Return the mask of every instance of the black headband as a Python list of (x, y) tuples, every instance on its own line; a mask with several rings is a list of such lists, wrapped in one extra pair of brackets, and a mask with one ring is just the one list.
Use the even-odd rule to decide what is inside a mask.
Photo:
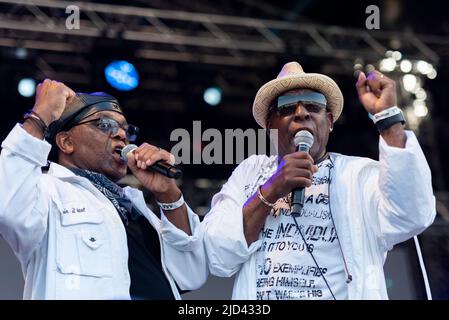
[(83, 119), (91, 115), (101, 111), (114, 111), (123, 114), (123, 112), (118, 103), (114, 101), (104, 101), (100, 102), (95, 102), (89, 105), (85, 106), (73, 114), (59, 122), (58, 131), (64, 131), (68, 130), (78, 123)]

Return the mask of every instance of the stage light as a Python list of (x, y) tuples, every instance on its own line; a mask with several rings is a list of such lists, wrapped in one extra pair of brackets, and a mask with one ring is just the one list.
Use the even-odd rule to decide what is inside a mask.
[(353, 66), (354, 70), (359, 71), (359, 70), (362, 71), (363, 69), (363, 60), (359, 58), (357, 58), (354, 60), (354, 64)]
[(414, 112), (415, 116), (420, 118), (425, 117), (428, 113), (428, 109), (427, 107), (423, 101), (415, 100), (413, 104)]
[(405, 74), (402, 79), (404, 87), (405, 90), (409, 92), (413, 92), (416, 88), (418, 84), (416, 76), (415, 76), (411, 74)]
[(432, 69), (427, 75), (428, 78), (432, 80), (433, 79), (435, 79), (437, 75), (437, 71), (434, 69)]
[(400, 64), (400, 68), (402, 72), (407, 73), (411, 71), (412, 69), (412, 63), (408, 60), (402, 60)]
[(31, 97), (35, 94), (35, 90), (36, 84), (34, 79), (28, 78), (23, 78), (25, 79), (21, 79), (18, 84), (18, 90), (19, 94), (25, 97)]
[(203, 98), (206, 103), (212, 106), (216, 106), (217, 105), (221, 102), (222, 96), (221, 89), (217, 87), (210, 87), (204, 91)]
[(425, 100), (427, 98), (427, 94), (425, 90), (423, 88), (419, 88), (416, 92), (415, 95), (418, 100)]
[(19, 59), (26, 59), (28, 56), (28, 52), (26, 48), (17, 48), (15, 52), (15, 56)]
[(106, 79), (111, 86), (118, 90), (124, 91), (128, 91), (134, 89), (138, 86), (139, 82), (139, 77), (136, 69), (133, 64), (123, 60), (111, 62), (105, 69), (105, 75)]
[(433, 69), (433, 66), (429, 63), (428, 63), (425, 61), (421, 60), (416, 63), (416, 68), (421, 74), (426, 75), (430, 73)]
[(396, 60), (392, 58), (385, 58), (387, 59), (383, 59), (380, 63), (380, 70), (386, 72), (390, 72), (394, 70), (396, 66)]
[(402, 56), (401, 52), (397, 51), (394, 51), (392, 54), (392, 58), (398, 61), (401, 60)]
[(414, 107), (410, 106), (408, 106), (405, 108), (405, 112), (407, 120), (408, 127), (413, 130), (418, 130), (420, 124), (420, 120), (422, 120), (416, 116), (414, 111)]
[(376, 69), (374, 65), (370, 64), (367, 64), (365, 68), (366, 72), (368, 73), (375, 70)]

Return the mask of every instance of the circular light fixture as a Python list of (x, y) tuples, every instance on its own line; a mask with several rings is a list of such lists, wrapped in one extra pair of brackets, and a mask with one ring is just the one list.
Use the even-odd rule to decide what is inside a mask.
[(23, 78), (25, 79), (21, 79), (18, 84), (18, 90), (19, 94), (25, 97), (30, 97), (34, 96), (35, 92), (36, 84), (34, 79), (28, 78)]
[(412, 63), (408, 60), (402, 60), (400, 64), (400, 68), (402, 72), (407, 73), (411, 71), (412, 69)]
[(216, 105), (220, 104), (222, 97), (222, 93), (220, 88), (216, 87), (211, 87), (209, 88), (208, 88), (204, 91), (203, 98), (206, 103), (212, 106), (216, 106)]
[(106, 79), (111, 86), (118, 90), (123, 91), (129, 91), (136, 88), (139, 83), (139, 77), (136, 69), (133, 64), (123, 60), (118, 61), (113, 61), (106, 67), (104, 72)]

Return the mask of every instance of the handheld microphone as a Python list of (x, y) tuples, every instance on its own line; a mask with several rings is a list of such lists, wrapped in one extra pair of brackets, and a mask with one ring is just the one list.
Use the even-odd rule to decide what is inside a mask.
[[(313, 144), (314, 140), (313, 136), (310, 132), (305, 130), (301, 130), (295, 134), (294, 141), (297, 151), (309, 152), (309, 150)], [(294, 216), (299, 216), (304, 204), (304, 188), (296, 188), (292, 190), (292, 209), (291, 214)]]
[[(182, 171), (178, 168), (173, 165), (172, 165), (165, 161), (161, 160), (151, 166), (147, 168), (147, 170), (151, 170), (173, 179), (178, 179), (182, 177)], [(125, 162), (127, 162), (127, 154), (137, 148), (137, 145), (131, 144), (127, 144), (121, 151), (120, 155), (121, 159)]]

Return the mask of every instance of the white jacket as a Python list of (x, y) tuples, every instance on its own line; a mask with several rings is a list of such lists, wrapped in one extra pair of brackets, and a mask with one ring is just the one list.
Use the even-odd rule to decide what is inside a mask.
[[(391, 147), (381, 138), (379, 144), (380, 155), (379, 162), (366, 158), (346, 156), (334, 153), (330, 155), (334, 165), (331, 175), (330, 205), (349, 271), (354, 280), (348, 284), (348, 299), (388, 299), (383, 270), (386, 254), (396, 244), (406, 240), (420, 233), (433, 222), (436, 214), (430, 170), (415, 135), (406, 130), (407, 140), (405, 149)], [(248, 247), (244, 236), (242, 208), (255, 186), (262, 184), (269, 178), (276, 168), (268, 169), (270, 162), (276, 161), (276, 157), (252, 156), (240, 164), (219, 193), (214, 196), (211, 210), (206, 216), (203, 222), (205, 230), (205, 243), (211, 273), (218, 276), (229, 277), (236, 274), (233, 291), (233, 299), (256, 299), (256, 252), (262, 243), (260, 239), (254, 242)]]
[[(24, 299), (129, 299), (130, 278), (128, 268), (128, 252), (125, 228), (116, 210), (110, 201), (86, 179), (75, 175), (69, 170), (53, 162), (47, 174), (42, 174), (41, 167), (45, 165), (51, 146), (46, 142), (33, 137), (17, 124), (2, 144), (3, 149), (0, 156), (0, 233), (12, 248), (20, 262), (25, 280)], [(189, 221), (193, 234), (189, 236), (169, 222), (163, 214), (161, 220), (147, 208), (141, 191), (128, 187), (124, 189), (127, 195), (148, 220), (158, 233), (161, 245), (162, 268), (169, 282), (175, 298), (180, 299), (176, 284), (183, 290), (190, 290), (198, 288), (206, 281), (208, 273), (203, 242), (203, 234), (197, 215), (188, 209)]]

